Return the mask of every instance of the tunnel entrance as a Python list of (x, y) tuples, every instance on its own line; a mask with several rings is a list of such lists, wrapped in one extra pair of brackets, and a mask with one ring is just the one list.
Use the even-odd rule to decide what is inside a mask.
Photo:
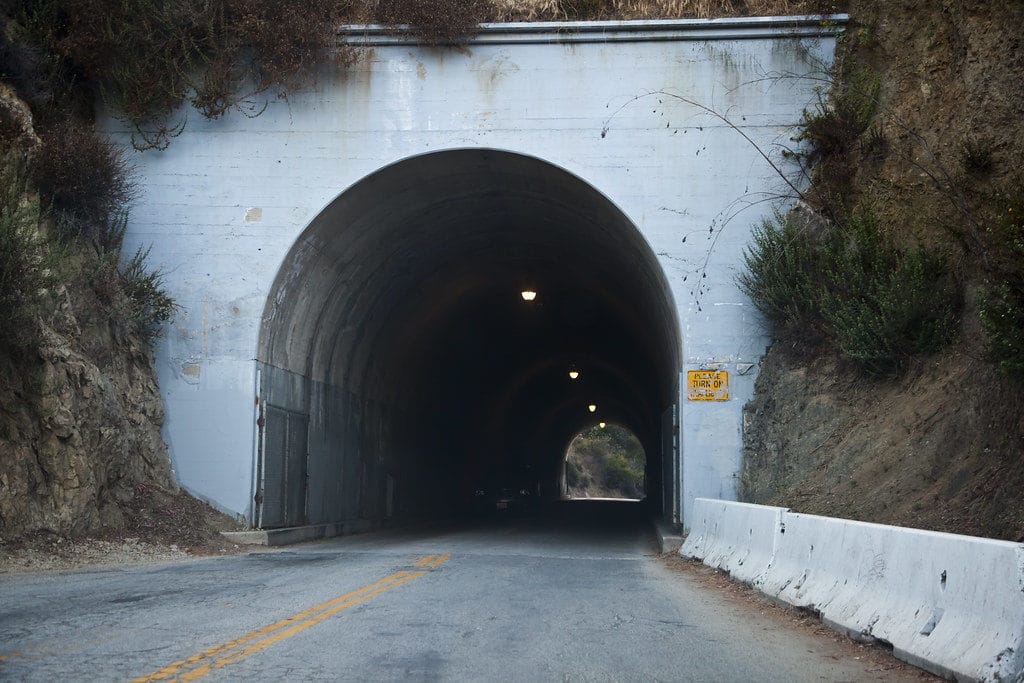
[(608, 199), (575, 175), (539, 159), (498, 150), (463, 149), (423, 154), (383, 168), (343, 192), (312, 221), (283, 261), (265, 306), (258, 347), (260, 401), (255, 525), (265, 528), (333, 522), (373, 525), (387, 518), (441, 517), (470, 508), (481, 482), (498, 477), (543, 499), (560, 498), (566, 443), (595, 419), (624, 425), (637, 436), (648, 456), (645, 466), (648, 499), (658, 508), (669, 480), (663, 474), (663, 426), (677, 394), (680, 353), (679, 329), (671, 293), (657, 260), (638, 230)]
[(569, 499), (590, 499), (594, 498), (640, 500), (645, 498), (645, 473), (647, 456), (638, 438), (628, 429), (619, 425), (602, 421), (581, 431), (573, 436), (565, 452), (563, 497)]

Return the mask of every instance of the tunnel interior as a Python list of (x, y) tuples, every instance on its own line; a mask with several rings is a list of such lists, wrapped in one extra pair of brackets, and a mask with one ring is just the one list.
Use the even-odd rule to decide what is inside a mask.
[[(680, 357), (679, 331), (673, 300), (661, 268), (637, 228), (606, 197), (578, 177), (536, 158), (495, 150), (472, 149), (437, 152), (409, 158), (375, 172), (343, 192), (314, 219), (293, 246), (276, 277), (264, 312), (259, 339), (259, 439), (255, 523), (261, 527), (444, 516), (462, 510), (482, 486), (528, 487), (542, 499), (562, 495), (565, 448), (575, 434), (598, 419), (627, 426), (645, 446), (648, 502), (657, 507), (663, 494), (663, 416), (676, 396)], [(523, 291), (537, 292), (533, 301), (524, 300)]]

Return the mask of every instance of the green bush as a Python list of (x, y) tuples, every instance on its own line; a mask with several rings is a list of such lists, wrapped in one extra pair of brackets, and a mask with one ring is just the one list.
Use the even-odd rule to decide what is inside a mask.
[(149, 268), (146, 262), (150, 250), (139, 247), (131, 258), (125, 259), (122, 253), (123, 239), (127, 222), (127, 212), (121, 212), (108, 228), (108, 245), (100, 249), (98, 265), (90, 275), (90, 284), (105, 307), (110, 318), (150, 342), (159, 334), (162, 325), (172, 318), (177, 308), (176, 304), (163, 287), (163, 272)]
[(566, 482), (568, 487), (573, 488), (582, 488), (587, 486), (590, 482), (589, 478), (577, 462), (573, 459), (567, 459), (566, 464)]
[(810, 145), (806, 153), (809, 163), (813, 164), (828, 157), (845, 154), (850, 151), (861, 134), (868, 130), (874, 118), (878, 105), (881, 83), (880, 77), (865, 66), (858, 65), (851, 69), (841, 88), (833, 87), (828, 97), (820, 94), (816, 109), (803, 111), (802, 131), (794, 140)]
[(752, 245), (745, 254), (746, 270), (738, 276), (738, 284), (773, 323), (791, 332), (812, 330), (831, 340), (848, 357), (869, 373), (877, 374), (900, 370), (912, 356), (934, 352), (950, 341), (957, 328), (959, 296), (944, 258), (921, 247), (902, 249), (880, 227), (871, 209), (861, 209), (840, 217), (820, 235), (813, 235), (793, 218), (777, 215), (754, 232)]
[(41, 229), (38, 201), (29, 194), (27, 184), (27, 172), (23, 162), (14, 155), (0, 152), (0, 321), (0, 345), (10, 352), (25, 348), (37, 341), (39, 330), (38, 320), (42, 310), (42, 300), (46, 292), (55, 283), (55, 261), (51, 241)]
[(788, 219), (776, 211), (772, 218), (764, 220), (753, 232), (754, 247), (744, 252), (745, 271), (738, 276), (739, 285), (748, 295), (758, 309), (776, 325), (804, 329), (818, 325), (820, 321), (821, 274), (818, 270), (824, 258), (817, 239), (796, 221)]
[(163, 324), (170, 320), (178, 307), (163, 287), (163, 271), (149, 269), (146, 263), (150, 250), (140, 247), (131, 258), (126, 261), (120, 269), (122, 285), (129, 303), (126, 319), (140, 336), (149, 341), (153, 340), (159, 333)]
[(1019, 189), (1001, 194), (996, 201), (1000, 212), (990, 222), (986, 231), (987, 253), (989, 264), (988, 283), (982, 295), (980, 314), (987, 341), (988, 354), (1006, 372), (1024, 377), (1024, 183), (1018, 183)]
[(958, 320), (958, 295), (944, 258), (921, 247), (902, 250), (880, 228), (872, 211), (861, 210), (848, 217), (845, 230), (830, 244), (827, 255), (826, 288), (822, 303), (822, 315), (842, 352), (870, 372), (878, 374), (900, 369), (911, 356), (933, 353), (949, 342), (955, 333)]
[(983, 328), (986, 334), (989, 355), (1007, 373), (1024, 377), (1024, 285), (1011, 286), (1008, 282), (988, 287), (982, 302), (981, 313)]
[(642, 495), (643, 485), (643, 472), (634, 469), (623, 454), (615, 453), (608, 456), (605, 462), (605, 483), (606, 488), (618, 491), (625, 497), (638, 497)]

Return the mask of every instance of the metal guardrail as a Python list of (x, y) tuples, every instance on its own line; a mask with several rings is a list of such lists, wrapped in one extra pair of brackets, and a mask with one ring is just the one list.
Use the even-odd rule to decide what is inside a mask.
[[(767, 17), (743, 17), (737, 18), (604, 21), (482, 23), (478, 33), (466, 40), (467, 45), (608, 43), (629, 42), (731, 40), (743, 39), (833, 37), (844, 29), (850, 18), (847, 14)], [(339, 28), (339, 40), (346, 44), (368, 46), (413, 45), (423, 43), (415, 35), (407, 32), (407, 26), (389, 27), (378, 25), (350, 25)]]

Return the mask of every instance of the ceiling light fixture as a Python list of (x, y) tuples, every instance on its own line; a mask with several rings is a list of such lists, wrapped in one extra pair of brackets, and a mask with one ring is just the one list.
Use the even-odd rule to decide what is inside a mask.
[(592, 413), (596, 412), (597, 408), (598, 407), (594, 404), (589, 404), (588, 407), (588, 411)]
[(569, 378), (574, 380), (578, 378), (580, 376), (580, 372), (577, 370), (573, 369), (568, 372)]
[(520, 293), (523, 300), (527, 302), (531, 302), (535, 300), (537, 296), (537, 292), (533, 290), (524, 290)]

